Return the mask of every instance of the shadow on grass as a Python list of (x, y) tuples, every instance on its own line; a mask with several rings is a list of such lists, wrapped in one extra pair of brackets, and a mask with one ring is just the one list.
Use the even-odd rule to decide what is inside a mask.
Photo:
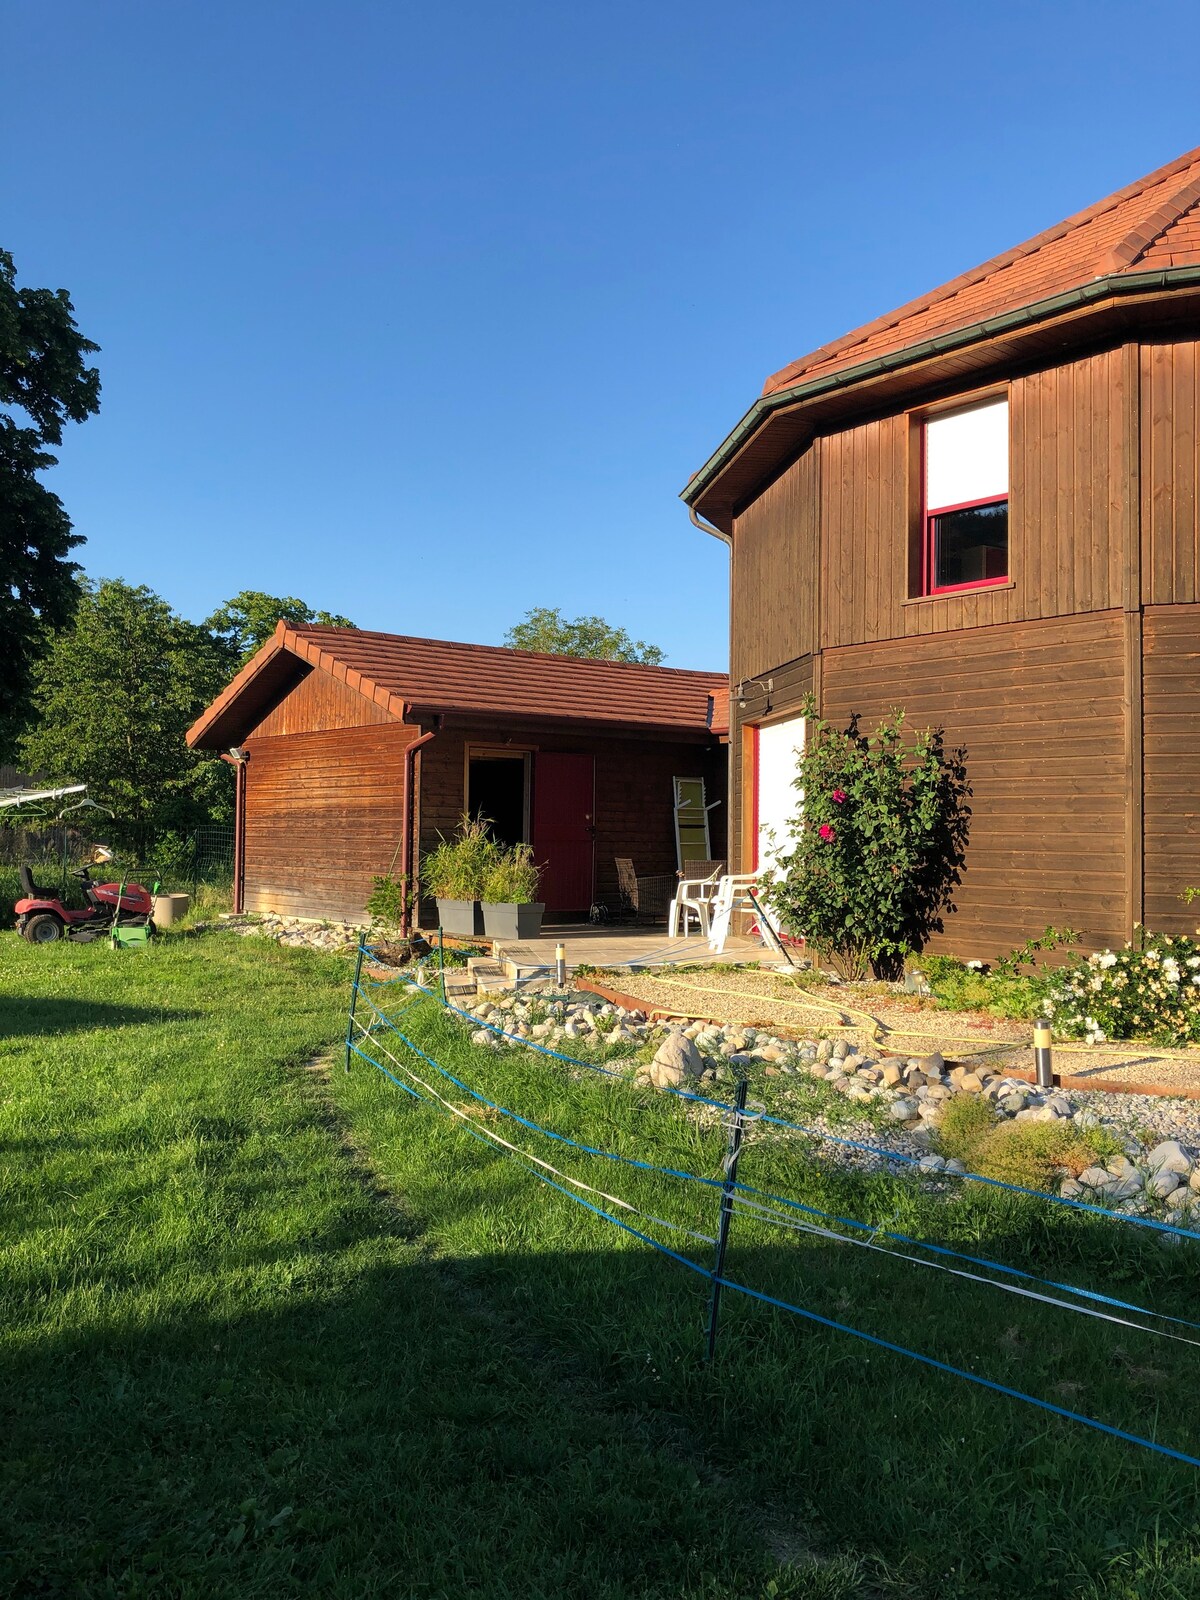
[(31, 1038), (99, 1028), (106, 1029), (139, 1025), (160, 1025), (177, 1021), (195, 1020), (202, 1015), (198, 1011), (170, 1008), (150, 1008), (65, 997), (6, 997), (0, 1007), (0, 1038)]

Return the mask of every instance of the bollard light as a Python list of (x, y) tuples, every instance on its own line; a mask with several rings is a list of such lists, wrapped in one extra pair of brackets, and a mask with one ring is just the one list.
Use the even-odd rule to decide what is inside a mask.
[(555, 963), (556, 983), (560, 988), (565, 987), (566, 979), (566, 968), (565, 947), (564, 943), (557, 943), (555, 950)]
[(1043, 1089), (1052, 1089), (1054, 1085), (1051, 1050), (1051, 1025), (1049, 1019), (1040, 1018), (1035, 1021), (1033, 1038), (1034, 1042), (1035, 1078), (1037, 1087)]

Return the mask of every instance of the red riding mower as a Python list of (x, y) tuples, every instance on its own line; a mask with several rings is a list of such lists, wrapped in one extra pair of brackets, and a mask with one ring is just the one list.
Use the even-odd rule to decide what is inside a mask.
[[(156, 932), (152, 919), (153, 899), (157, 884), (149, 891), (139, 884), (124, 881), (93, 883), (89, 864), (71, 873), (81, 882), (87, 905), (81, 909), (67, 908), (57, 891), (37, 886), (28, 865), (19, 868), (23, 895), (15, 904), (18, 932), (31, 943), (52, 943), (64, 938), (79, 942), (90, 942), (109, 936), (114, 945), (145, 944)], [(112, 860), (111, 851), (98, 846), (92, 861), (97, 864)]]

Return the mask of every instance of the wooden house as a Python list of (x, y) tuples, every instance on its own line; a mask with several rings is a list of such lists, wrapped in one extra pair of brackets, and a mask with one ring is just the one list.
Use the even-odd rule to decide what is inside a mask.
[(683, 492), (694, 518), (731, 547), (731, 853), (740, 870), (761, 865), (768, 829), (786, 832), (796, 800), (789, 782), (805, 729), (797, 709), (811, 692), (823, 716), (841, 724), (855, 711), (869, 722), (899, 705), (915, 727), (943, 724), (952, 743), (965, 745), (974, 811), (965, 877), (939, 948), (987, 958), (1054, 923), (1083, 929), (1091, 946), (1124, 942), (1136, 925), (1190, 932), (1200, 918), (1179, 897), (1200, 876), (1200, 152), (1196, 150), (1012, 250), (783, 368)]
[[(722, 675), (559, 656), (345, 629), (282, 624), (188, 732), (190, 747), (221, 752), (237, 767), (235, 908), (359, 922), (376, 874), (419, 874), (419, 861), (441, 835), (451, 837), (463, 812), (484, 812), (505, 842), (529, 841), (544, 869), (541, 890), (548, 920), (586, 917), (593, 904), (617, 908), (616, 857), (631, 858), (638, 875), (676, 872), (678, 829), (693, 820), (676, 812), (676, 779), (704, 781), (713, 854), (725, 850), (727, 679)], [(682, 785), (694, 806), (698, 789)]]

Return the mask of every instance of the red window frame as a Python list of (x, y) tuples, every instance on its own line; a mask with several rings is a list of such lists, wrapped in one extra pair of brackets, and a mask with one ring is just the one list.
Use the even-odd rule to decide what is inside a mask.
[[(925, 507), (923, 512), (922, 581), (924, 595), (935, 595), (965, 592), (1007, 584), (1011, 580), (1007, 559), (1005, 573), (1001, 576), (952, 585), (936, 585), (936, 534), (934, 523), (936, 518), (959, 511), (981, 506), (1008, 504), (1010, 497), (993, 495), (955, 504), (933, 508)], [(924, 480), (924, 447), (922, 453), (922, 475)], [(924, 501), (924, 482), (922, 496)]]

